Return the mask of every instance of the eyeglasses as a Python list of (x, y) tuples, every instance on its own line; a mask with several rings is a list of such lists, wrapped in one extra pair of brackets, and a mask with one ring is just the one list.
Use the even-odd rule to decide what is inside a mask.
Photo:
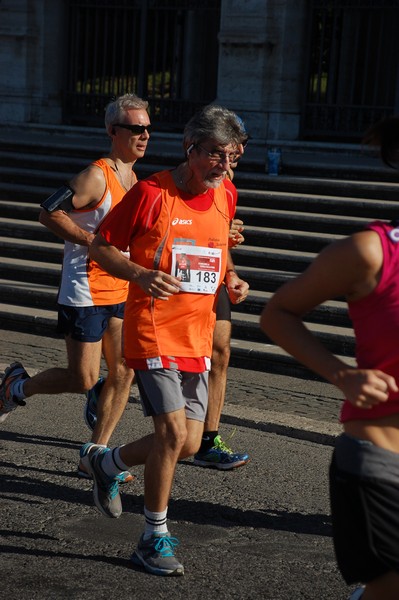
[(150, 134), (152, 130), (152, 125), (146, 125), (132, 124), (134, 125), (117, 123), (112, 125), (114, 126), (112, 127), (118, 127), (123, 128), (128, 130), (134, 135), (141, 135), (146, 131)]
[(200, 149), (206, 154), (207, 154), (211, 162), (219, 163), (228, 160), (230, 164), (236, 162), (240, 156), (240, 153), (234, 153), (228, 154), (224, 152), (218, 151), (209, 152), (199, 144), (196, 144), (195, 147)]

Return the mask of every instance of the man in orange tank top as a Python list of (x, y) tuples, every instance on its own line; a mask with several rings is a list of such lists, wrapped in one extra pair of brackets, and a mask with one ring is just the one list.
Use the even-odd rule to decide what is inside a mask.
[[(68, 359), (68, 366), (64, 368), (51, 368), (31, 377), (20, 363), (15, 363), (7, 369), (0, 388), (0, 423), (18, 406), (25, 404), (25, 399), (36, 394), (53, 394), (86, 392), (88, 397), (85, 412), (86, 423), (93, 430), (92, 439), (94, 443), (106, 446), (126, 406), (134, 371), (126, 365), (122, 355), (122, 324), (128, 285), (106, 273), (94, 263), (88, 261), (88, 249), (101, 222), (137, 181), (133, 168), (137, 160), (145, 155), (151, 126), (147, 109), (148, 103), (134, 94), (125, 94), (108, 105), (105, 114), (106, 131), (111, 140), (111, 149), (107, 156), (91, 164), (43, 203), (39, 221), (65, 241), (63, 268), (58, 300), (58, 330), (65, 335)], [(107, 366), (107, 379), (99, 379), (100, 363), (103, 353)], [(132, 475), (126, 471), (119, 479), (122, 483), (133, 479)], [(78, 470), (79, 476), (90, 477), (80, 464)]]
[[(144, 413), (153, 419), (153, 434), (111, 450), (94, 444), (86, 444), (81, 451), (83, 463), (93, 476), (95, 505), (105, 516), (120, 517), (123, 509), (115, 476), (137, 464), (145, 464), (145, 480), (144, 505), (145, 529), (132, 557), (133, 562), (142, 566), (150, 573), (160, 575), (182, 575), (185, 569), (174, 554), (178, 540), (170, 535), (167, 525), (167, 509), (177, 461), (195, 453), (200, 445), (207, 408), (208, 379), (217, 299), (224, 280), (232, 303), (241, 302), (248, 295), (248, 285), (236, 276), (229, 275), (233, 268), (228, 249), (230, 222), (234, 215), (237, 196), (235, 187), (226, 177), (230, 164), (237, 160), (238, 148), (245, 136), (235, 114), (220, 106), (208, 106), (195, 115), (187, 124), (184, 131), (185, 160), (174, 170), (161, 172), (137, 184), (107, 218), (90, 248), (91, 257), (113, 276), (129, 281), (129, 294), (126, 306), (124, 326), (124, 352), (127, 365), (135, 370)], [(190, 282), (175, 276), (177, 260), (183, 253), (190, 262)], [(130, 248), (130, 261), (123, 260), (120, 250)]]

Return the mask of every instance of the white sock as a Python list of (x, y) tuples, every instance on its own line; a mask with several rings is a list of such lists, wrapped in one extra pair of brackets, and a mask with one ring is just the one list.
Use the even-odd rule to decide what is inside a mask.
[(167, 513), (168, 507), (164, 511), (158, 512), (153, 512), (144, 507), (145, 522), (145, 526), (144, 539), (148, 539), (155, 533), (168, 533), (167, 522)]
[(117, 447), (112, 449), (108, 452), (104, 453), (101, 463), (101, 467), (105, 474), (110, 477), (114, 477), (125, 471), (129, 468), (121, 459), (120, 456), (119, 447)]

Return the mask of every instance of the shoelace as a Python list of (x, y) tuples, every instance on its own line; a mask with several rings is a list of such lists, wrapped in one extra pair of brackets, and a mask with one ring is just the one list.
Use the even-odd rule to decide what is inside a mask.
[(118, 495), (119, 491), (119, 486), (118, 481), (114, 480), (116, 479), (110, 479), (108, 478), (101, 481), (101, 486), (103, 490), (107, 492), (111, 499), (113, 499)]
[[(234, 453), (232, 449), (228, 446), (226, 442), (223, 441), (220, 437), (221, 436), (217, 436), (215, 445), (215, 447), (224, 452), (228, 454), (232, 454)], [(232, 433), (229, 436), (226, 441), (229, 441), (235, 435), (236, 431), (236, 429), (234, 429)]]
[(178, 539), (173, 537), (164, 536), (158, 538), (154, 545), (154, 549), (160, 554), (164, 557), (169, 557), (174, 556), (174, 547), (178, 545), (179, 543)]

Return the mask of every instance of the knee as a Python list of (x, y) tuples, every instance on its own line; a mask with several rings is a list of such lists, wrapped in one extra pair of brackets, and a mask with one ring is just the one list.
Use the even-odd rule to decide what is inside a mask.
[(134, 371), (123, 362), (120, 363), (113, 367), (113, 368), (108, 365), (108, 379), (120, 385), (126, 385), (131, 386), (134, 376)]
[(202, 434), (195, 435), (188, 435), (184, 444), (181, 451), (179, 458), (182, 459), (192, 456), (197, 453), (200, 447)]
[(125, 362), (123, 362), (119, 365), (118, 372), (118, 378), (124, 382), (125, 383), (131, 385), (133, 381), (134, 375), (134, 370), (127, 366)]
[(230, 345), (219, 346), (214, 344), (212, 351), (211, 363), (212, 369), (227, 369), (229, 363), (230, 357)]
[(181, 450), (185, 446), (187, 438), (187, 428), (180, 426), (176, 426), (176, 424), (168, 424), (170, 425), (166, 428), (161, 440), (163, 445), (168, 448), (174, 453), (180, 454)]
[(83, 393), (87, 392), (95, 386), (98, 380), (98, 376), (87, 374), (76, 375), (73, 379), (76, 381), (76, 392)]

